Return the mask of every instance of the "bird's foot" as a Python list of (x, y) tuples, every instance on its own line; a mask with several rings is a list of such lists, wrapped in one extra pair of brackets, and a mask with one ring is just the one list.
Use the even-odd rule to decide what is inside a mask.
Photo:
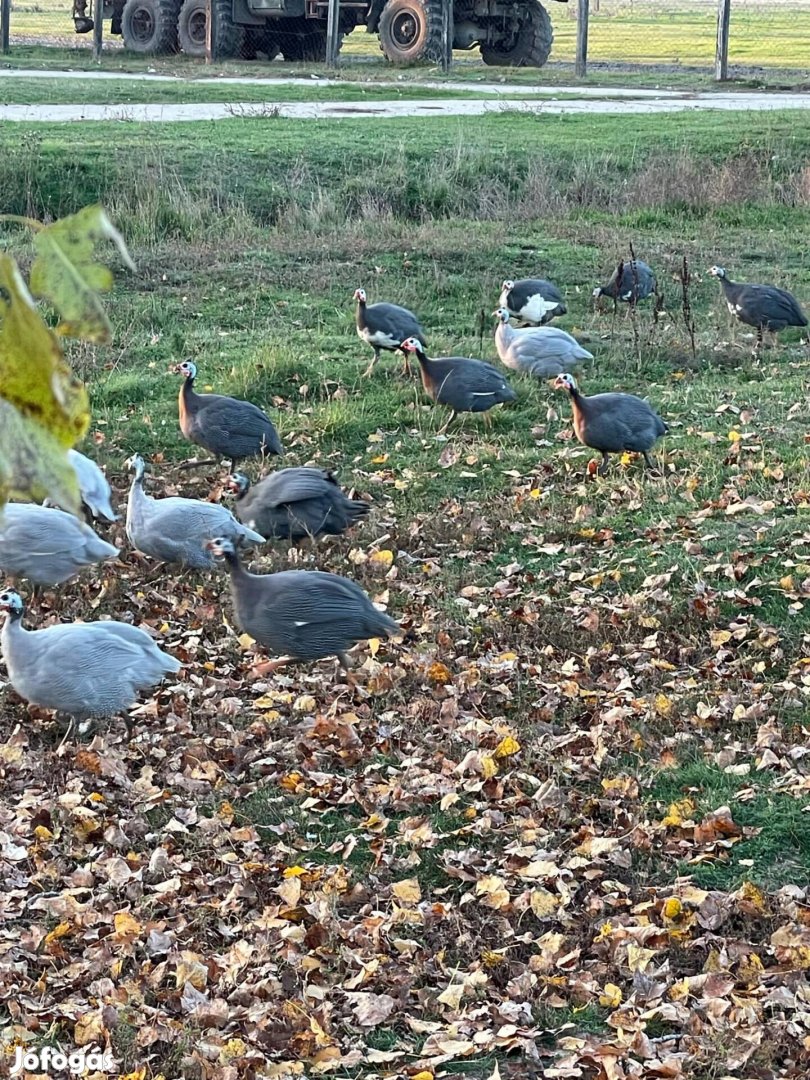
[(291, 658), (286, 657), (260, 662), (253, 665), (248, 673), (250, 678), (261, 678), (267, 675), (271, 675), (291, 662)]

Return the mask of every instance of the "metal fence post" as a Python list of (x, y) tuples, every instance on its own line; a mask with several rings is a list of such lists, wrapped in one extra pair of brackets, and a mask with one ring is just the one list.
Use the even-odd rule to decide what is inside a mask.
[(453, 4), (454, 0), (444, 0), (442, 7), (442, 41), (441, 70), (444, 72), (449, 72), (452, 66), (452, 56), (454, 29)]
[(587, 68), (588, 30), (589, 12), (589, 0), (579, 0), (578, 4), (575, 75), (581, 78), (585, 77)]
[(0, 0), (0, 48), (3, 54), (7, 54), (9, 50), (10, 24), (10, 18), (11, 0)]
[(95, 0), (94, 13), (93, 40), (93, 59), (98, 62), (101, 58), (103, 41), (103, 17), (104, 5), (103, 0)]
[(327, 16), (327, 30), (326, 63), (329, 68), (336, 68), (339, 63), (340, 41), (340, 0), (329, 0)]
[(731, 7), (731, 0), (718, 0), (717, 39), (715, 65), (715, 80), (724, 82), (728, 77), (728, 62)]

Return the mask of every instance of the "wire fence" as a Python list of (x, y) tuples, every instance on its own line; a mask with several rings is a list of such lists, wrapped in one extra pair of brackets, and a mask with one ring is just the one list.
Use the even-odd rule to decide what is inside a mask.
[[(305, 0), (305, 11), (323, 17), (315, 20), (298, 15), (266, 22), (255, 11), (269, 7), (251, 0), (110, 0), (104, 5), (103, 48), (106, 52), (125, 50), (143, 55), (180, 54), (205, 59), (208, 3), (213, 7), (218, 30), (219, 59), (316, 61), (324, 59), (326, 0)], [(718, 0), (590, 0), (588, 64), (620, 70), (638, 65), (665, 70), (684, 68), (711, 69), (715, 56)], [(732, 0), (728, 62), (734, 70), (768, 69), (810, 73), (810, 0)], [(8, 50), (34, 53), (41, 48), (92, 49), (94, 24), (101, 0), (11, 0)], [(347, 62), (381, 58), (380, 41), (385, 33), (395, 42), (399, 31), (401, 49), (396, 58), (407, 59), (409, 0), (388, 0), (401, 8), (399, 22), (386, 20), (385, 9), (376, 33), (370, 35), (362, 23), (367, 10), (355, 0), (341, 12), (342, 55)], [(548, 63), (573, 63), (576, 50), (578, 3), (543, 0), (555, 36)], [(504, 62), (504, 48), (461, 49), (476, 37), (464, 12), (470, 0), (456, 0), (455, 61), (483, 60), (487, 63)]]

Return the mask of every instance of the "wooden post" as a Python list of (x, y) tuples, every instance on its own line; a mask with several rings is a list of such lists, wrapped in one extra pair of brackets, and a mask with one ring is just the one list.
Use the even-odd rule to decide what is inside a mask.
[(578, 78), (585, 78), (587, 69), (588, 31), (589, 13), (589, 0), (578, 0), (577, 36), (576, 45), (576, 56), (575, 73)]
[(9, 51), (10, 23), (10, 14), (11, 0), (0, 0), (0, 36), (2, 53), (6, 55)]
[(104, 0), (95, 0), (94, 8), (93, 12), (94, 16), (93, 41), (93, 59), (99, 63), (101, 59), (103, 36), (103, 24)]
[(731, 0), (718, 0), (717, 40), (715, 66), (715, 80), (724, 82), (728, 77), (728, 62), (731, 7)]
[(454, 0), (444, 0), (442, 7), (442, 44), (441, 65), (442, 72), (449, 72), (452, 66), (452, 58), (454, 30), (453, 4)]
[(327, 25), (326, 62), (328, 68), (335, 68), (339, 65), (340, 37), (339, 25), (340, 21), (340, 0), (328, 0)]
[(215, 29), (213, 13), (213, 4), (212, 0), (206, 0), (206, 63), (210, 65), (216, 58), (217, 43), (215, 39)]

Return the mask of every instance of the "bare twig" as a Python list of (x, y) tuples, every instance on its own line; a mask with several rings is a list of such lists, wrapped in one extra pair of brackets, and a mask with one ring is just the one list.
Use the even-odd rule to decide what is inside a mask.
[(689, 337), (693, 362), (696, 360), (695, 320), (692, 312), (690, 296), (691, 274), (686, 256), (684, 255), (679, 273), (682, 296), (682, 312), (685, 326)]

